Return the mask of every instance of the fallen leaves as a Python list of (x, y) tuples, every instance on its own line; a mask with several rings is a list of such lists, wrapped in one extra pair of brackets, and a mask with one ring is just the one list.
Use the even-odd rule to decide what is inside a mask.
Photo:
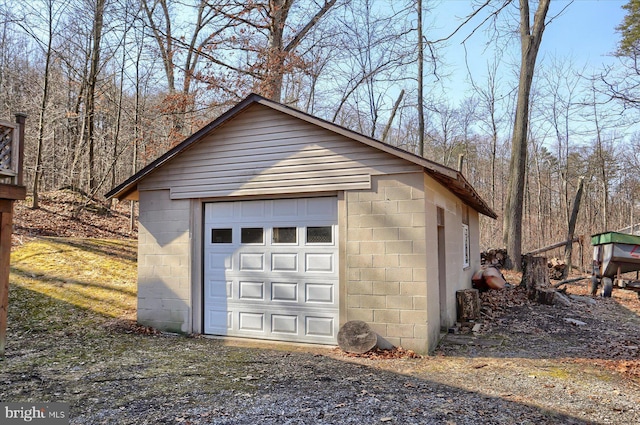
[(381, 349), (375, 346), (373, 349), (365, 353), (361, 354), (353, 353), (349, 353), (345, 352), (339, 348), (336, 348), (335, 351), (344, 356), (349, 357), (365, 358), (377, 360), (382, 360), (406, 358), (421, 358), (423, 357), (412, 350), (406, 350), (401, 347), (395, 347), (391, 349)]

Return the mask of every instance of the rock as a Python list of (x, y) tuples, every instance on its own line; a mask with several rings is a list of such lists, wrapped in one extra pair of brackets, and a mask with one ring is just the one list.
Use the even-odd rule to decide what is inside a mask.
[(554, 297), (553, 300), (553, 304), (560, 305), (567, 307), (571, 306), (571, 300), (565, 295), (559, 292), (556, 292)]
[(584, 296), (574, 295), (569, 295), (570, 298), (575, 301), (590, 305), (596, 305), (596, 301), (592, 298)]
[(587, 323), (571, 318), (564, 318), (564, 321), (570, 324), (577, 326), (583, 326), (587, 324)]

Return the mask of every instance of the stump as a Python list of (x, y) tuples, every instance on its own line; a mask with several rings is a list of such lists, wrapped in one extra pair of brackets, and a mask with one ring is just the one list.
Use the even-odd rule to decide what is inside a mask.
[(368, 324), (363, 321), (349, 321), (342, 326), (337, 335), (338, 344), (341, 349), (347, 352), (361, 354), (365, 353), (375, 347), (377, 343), (377, 334), (370, 328)]
[(525, 255), (523, 258), (523, 276), (521, 284), (525, 286), (528, 298), (541, 304), (560, 304), (567, 305), (563, 300), (559, 299), (558, 293), (550, 284), (547, 262), (546, 257), (535, 257), (531, 255)]
[(479, 319), (480, 315), (480, 304), (479, 291), (475, 289), (456, 290), (456, 300), (457, 320), (460, 322), (466, 322)]

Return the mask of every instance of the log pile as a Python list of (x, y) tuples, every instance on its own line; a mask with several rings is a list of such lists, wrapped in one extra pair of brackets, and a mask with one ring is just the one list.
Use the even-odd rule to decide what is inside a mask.
[(549, 270), (549, 278), (553, 280), (559, 280), (563, 279), (563, 275), (566, 268), (566, 264), (565, 261), (557, 258), (552, 258), (547, 262), (547, 266)]
[(493, 266), (498, 268), (502, 268), (504, 267), (508, 257), (507, 250), (503, 248), (496, 248), (494, 249), (488, 249), (487, 251), (481, 252), (481, 264), (487, 266)]

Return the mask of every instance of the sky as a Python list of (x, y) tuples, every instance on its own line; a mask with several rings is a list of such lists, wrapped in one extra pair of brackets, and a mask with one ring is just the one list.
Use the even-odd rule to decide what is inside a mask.
[[(603, 64), (613, 63), (615, 59), (610, 54), (615, 51), (620, 37), (615, 28), (623, 21), (625, 12), (621, 5), (627, 4), (627, 0), (574, 0), (572, 4), (567, 0), (551, 0), (551, 6), (547, 17), (556, 15), (567, 6), (566, 10), (546, 27), (538, 57), (538, 64), (554, 57), (558, 59), (571, 58), (576, 67), (581, 68), (586, 65), (585, 71), (601, 69)], [(469, 0), (443, 0), (433, 12), (431, 19), (431, 29), (437, 36), (447, 34), (457, 25), (450, 17), (454, 16), (461, 17), (469, 13)], [(460, 43), (470, 32), (462, 29), (459, 36), (452, 39), (443, 57), (448, 65), (446, 69), (452, 73), (449, 86), (458, 87), (467, 80), (467, 72), (465, 62), (465, 53)], [(474, 78), (486, 73), (487, 61), (493, 61), (494, 52), (485, 50), (484, 46), (487, 38), (485, 32), (479, 31), (467, 42), (468, 62), (474, 73)], [(519, 64), (519, 45), (512, 45), (505, 60)], [(512, 6), (512, 13), (517, 10)], [(439, 23), (449, 23), (446, 26)]]

